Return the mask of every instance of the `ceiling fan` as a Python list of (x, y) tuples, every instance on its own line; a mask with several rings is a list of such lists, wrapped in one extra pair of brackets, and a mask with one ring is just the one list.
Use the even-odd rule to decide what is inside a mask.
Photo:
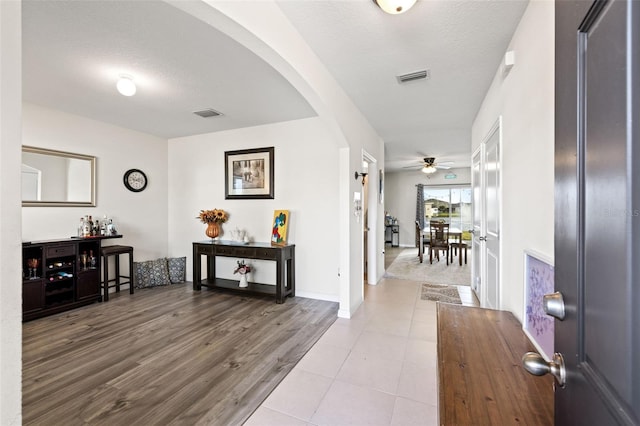
[(403, 168), (420, 168), (423, 173), (427, 174), (431, 174), (435, 173), (439, 169), (445, 170), (450, 169), (454, 162), (450, 161), (446, 162), (436, 163), (434, 157), (424, 157), (423, 160), (423, 164), (419, 166), (407, 166)]

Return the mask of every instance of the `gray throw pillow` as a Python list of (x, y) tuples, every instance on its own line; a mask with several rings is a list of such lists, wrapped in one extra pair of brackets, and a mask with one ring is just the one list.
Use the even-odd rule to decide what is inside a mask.
[(134, 262), (134, 288), (145, 288), (151, 286), (151, 279), (150, 275), (151, 269), (151, 261), (145, 261), (143, 262)]
[(179, 257), (175, 258), (167, 258), (166, 260), (168, 269), (169, 277), (171, 284), (180, 283), (185, 282), (186, 278), (186, 257)]
[(169, 274), (166, 261), (164, 258), (160, 258), (149, 262), (151, 263), (150, 270), (150, 286), (156, 286), (169, 285), (170, 283)]

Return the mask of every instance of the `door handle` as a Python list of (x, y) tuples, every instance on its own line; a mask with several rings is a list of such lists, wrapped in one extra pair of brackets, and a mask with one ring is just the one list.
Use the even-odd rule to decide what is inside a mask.
[(543, 296), (543, 306), (544, 312), (548, 315), (552, 316), (562, 321), (565, 317), (565, 306), (562, 294), (559, 292), (554, 292)]
[(477, 239), (480, 241), (487, 241), (487, 237), (485, 236), (481, 236)]
[(563, 356), (559, 353), (554, 353), (553, 360), (548, 363), (540, 354), (533, 352), (527, 352), (522, 358), (522, 362), (523, 366), (531, 375), (542, 376), (549, 373), (553, 375), (557, 384), (561, 387), (564, 387), (566, 380), (566, 369)]

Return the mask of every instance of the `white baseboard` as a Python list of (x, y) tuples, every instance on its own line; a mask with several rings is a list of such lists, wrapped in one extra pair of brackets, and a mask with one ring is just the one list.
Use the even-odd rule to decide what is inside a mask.
[(340, 309), (338, 312), (338, 317), (341, 318), (349, 319), (351, 318), (351, 314), (348, 310)]

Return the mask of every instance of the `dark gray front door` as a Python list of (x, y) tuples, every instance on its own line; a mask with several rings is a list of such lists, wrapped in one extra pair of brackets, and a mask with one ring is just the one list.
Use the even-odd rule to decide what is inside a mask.
[(640, 424), (640, 92), (640, 1), (622, 0), (597, 2), (556, 0), (556, 107), (555, 286), (564, 296), (567, 318), (556, 322), (555, 350), (563, 355), (567, 366), (567, 381), (564, 388), (557, 388), (555, 394), (556, 424), (595, 425)]

